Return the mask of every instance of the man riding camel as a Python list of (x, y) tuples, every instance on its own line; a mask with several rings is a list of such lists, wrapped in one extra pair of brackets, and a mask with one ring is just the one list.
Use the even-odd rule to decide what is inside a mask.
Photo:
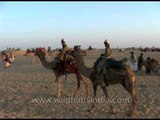
[(59, 54), (58, 57), (61, 61), (66, 61), (64, 59), (66, 58), (64, 57), (66, 52), (70, 50), (70, 48), (69, 48), (63, 38), (61, 41), (62, 47), (62, 49)]
[(123, 69), (124, 67), (123, 62), (124, 64), (127, 60), (127, 58), (121, 59), (123, 60), (118, 61), (111, 57), (112, 51), (110, 47), (110, 43), (109, 45), (107, 38), (104, 42), (105, 47), (105, 51), (103, 55), (102, 53), (100, 56), (96, 61), (94, 65), (95, 70), (96, 70), (97, 75), (97, 79), (99, 74), (100, 76), (100, 73), (102, 73), (106, 84), (108, 87), (108, 84), (106, 80), (105, 75), (107, 73), (108, 69), (114, 69), (115, 71)]
[(54, 62), (53, 68), (59, 68), (67, 64), (72, 57), (71, 55), (67, 54), (66, 53), (70, 50), (71, 50), (67, 45), (65, 41), (63, 40), (65, 39), (61, 39), (62, 48), (59, 54), (56, 59), (55, 64)]
[(104, 42), (105, 47), (105, 51), (103, 55), (102, 53), (100, 56), (96, 61), (94, 65), (94, 67), (95, 69), (97, 65), (102, 59), (102, 58), (106, 57), (104, 58), (110, 58), (112, 53), (112, 51), (110, 47), (110, 43), (109, 45), (107, 38)]

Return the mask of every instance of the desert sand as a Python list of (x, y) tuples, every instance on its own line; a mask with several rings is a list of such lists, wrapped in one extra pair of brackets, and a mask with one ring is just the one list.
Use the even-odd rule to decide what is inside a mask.
[[(73, 103), (65, 102), (56, 103), (57, 98), (57, 85), (55, 82), (55, 76), (51, 70), (48, 70), (42, 66), (42, 65), (37, 59), (36, 63), (31, 65), (32, 57), (28, 56), (23, 56), (24, 52), (20, 53), (16, 53), (16, 57), (13, 66), (10, 68), (4, 69), (3, 66), (4, 62), (0, 62), (0, 99), (0, 118), (160, 118), (160, 77), (153, 73), (151, 76), (145, 76), (145, 69), (143, 66), (143, 70), (135, 73), (137, 78), (136, 87), (136, 93), (138, 101), (133, 115), (131, 116), (127, 116), (131, 103), (131, 98), (127, 91), (123, 87), (119, 85), (112, 85), (107, 88), (111, 99), (122, 98), (129, 98), (129, 103), (112, 103), (116, 112), (113, 114), (110, 113), (109, 103), (96, 103), (96, 109), (91, 113), (86, 112), (91, 107), (91, 103), (79, 103), (71, 102)], [(77, 83), (75, 75), (71, 74), (72, 75), (68, 75), (67, 81), (64, 80), (64, 76), (60, 78), (62, 83), (62, 89), (64, 92), (59, 99), (67, 98), (72, 97), (72, 94), (76, 88)], [(86, 66), (91, 67), (100, 54), (103, 53), (103, 50), (91, 50), (87, 51), (87, 55), (84, 59)], [(112, 56), (117, 59), (120, 59), (125, 57), (129, 58), (129, 51), (121, 52), (114, 50)], [(145, 60), (148, 56), (153, 57), (160, 61), (160, 52), (143, 52)], [(76, 96), (78, 98), (85, 98), (86, 96), (84, 84), (82, 83), (79, 91)], [(93, 94), (93, 90), (92, 85), (89, 79), (85, 77), (82, 78), (88, 83), (89, 89), (89, 98), (92, 98)], [(104, 97), (104, 95), (102, 91), (99, 86), (97, 93), (97, 98)], [(140, 55), (141, 51), (135, 51), (137, 57)], [(130, 64), (129, 60), (126, 64)], [(54, 59), (53, 56), (50, 60)]]

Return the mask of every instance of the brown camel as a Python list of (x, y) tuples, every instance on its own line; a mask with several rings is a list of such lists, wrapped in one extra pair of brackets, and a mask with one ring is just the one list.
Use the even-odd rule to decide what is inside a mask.
[[(150, 59), (151, 69), (155, 74), (160, 75), (160, 63), (158, 62), (159, 61), (154, 58), (152, 58)], [(146, 62), (148, 61), (144, 60), (143, 63), (143, 64), (146, 68)]]
[[(97, 77), (96, 71), (94, 67), (90, 68), (86, 67), (82, 56), (81, 55), (79, 50), (77, 50), (73, 53), (76, 58), (77, 58), (78, 62), (79, 69), (81, 74), (90, 79), (92, 83), (94, 91), (94, 99), (96, 96), (97, 88), (100, 84), (100, 86), (104, 93), (106, 98), (108, 98), (108, 94), (106, 86), (106, 80), (109, 85), (114, 84), (121, 84), (130, 94), (132, 98), (132, 104), (131, 111), (129, 115), (131, 115), (133, 113), (137, 99), (136, 96), (135, 86), (136, 82), (136, 78), (134, 74), (130, 68), (126, 65), (125, 66), (125, 70), (120, 70), (122, 71), (117, 72), (111, 69), (109, 69), (105, 75), (105, 81), (103, 76), (101, 73), (98, 77), (98, 79), (96, 79)], [(92, 111), (94, 107), (94, 103), (93, 102), (92, 107), (89, 111), (90, 112)], [(111, 109), (113, 113), (113, 108), (111, 105)]]
[(80, 83), (82, 80), (85, 85), (87, 96), (88, 98), (88, 86), (82, 78), (81, 74), (79, 73), (78, 69), (75, 59), (71, 62), (74, 62), (74, 64), (68, 68), (70, 69), (69, 72), (66, 68), (65, 70), (65, 67), (61, 67), (60, 69), (52, 67), (55, 66), (55, 60), (51, 62), (48, 62), (45, 57), (45, 52), (40, 50), (37, 50), (35, 54), (36, 55), (38, 56), (41, 62), (44, 67), (53, 71), (55, 75), (56, 79), (56, 81), (58, 84), (58, 97), (62, 96), (61, 95), (61, 91), (62, 93), (61, 88), (61, 84), (59, 79), (58, 78), (64, 75), (71, 74), (76, 74), (77, 82), (77, 88), (73, 95), (74, 97), (78, 91), (80, 87)]

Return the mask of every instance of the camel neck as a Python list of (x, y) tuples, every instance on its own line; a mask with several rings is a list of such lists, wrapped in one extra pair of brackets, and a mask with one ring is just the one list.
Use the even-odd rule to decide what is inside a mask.
[(45, 56), (38, 55), (39, 58), (43, 66), (48, 69), (52, 69), (52, 62), (48, 62), (45, 57)]
[(88, 78), (90, 78), (92, 73), (94, 69), (93, 67), (91, 68), (90, 68), (86, 66), (85, 65), (83, 58), (79, 57), (81, 58), (78, 58), (78, 61), (79, 69), (82, 75), (83, 75)]

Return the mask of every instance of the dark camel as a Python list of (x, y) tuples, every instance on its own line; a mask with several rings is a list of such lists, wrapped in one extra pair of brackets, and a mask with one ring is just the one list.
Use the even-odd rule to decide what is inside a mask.
[[(108, 98), (108, 94), (106, 86), (106, 81), (109, 85), (116, 84), (120, 84), (128, 91), (132, 98), (132, 104), (131, 111), (129, 115), (131, 115), (133, 113), (136, 103), (137, 100), (136, 95), (135, 84), (136, 86), (136, 78), (134, 74), (130, 68), (126, 65), (123, 66), (125, 66), (125, 70), (122, 70), (118, 72), (112, 69), (109, 69), (105, 75), (105, 80), (103, 76), (101, 73), (98, 77), (98, 80), (96, 76), (97, 76), (96, 71), (94, 67), (90, 68), (86, 67), (82, 56), (80, 53), (80, 50), (77, 50), (73, 53), (76, 58), (77, 58), (79, 70), (81, 74), (90, 79), (92, 83), (94, 91), (94, 99), (96, 96), (97, 88), (100, 84), (100, 86), (104, 93), (106, 98)], [(91, 109), (90, 108), (89, 112), (93, 111), (95, 105), (93, 102)], [(111, 105), (111, 109), (113, 113), (113, 108)]]

